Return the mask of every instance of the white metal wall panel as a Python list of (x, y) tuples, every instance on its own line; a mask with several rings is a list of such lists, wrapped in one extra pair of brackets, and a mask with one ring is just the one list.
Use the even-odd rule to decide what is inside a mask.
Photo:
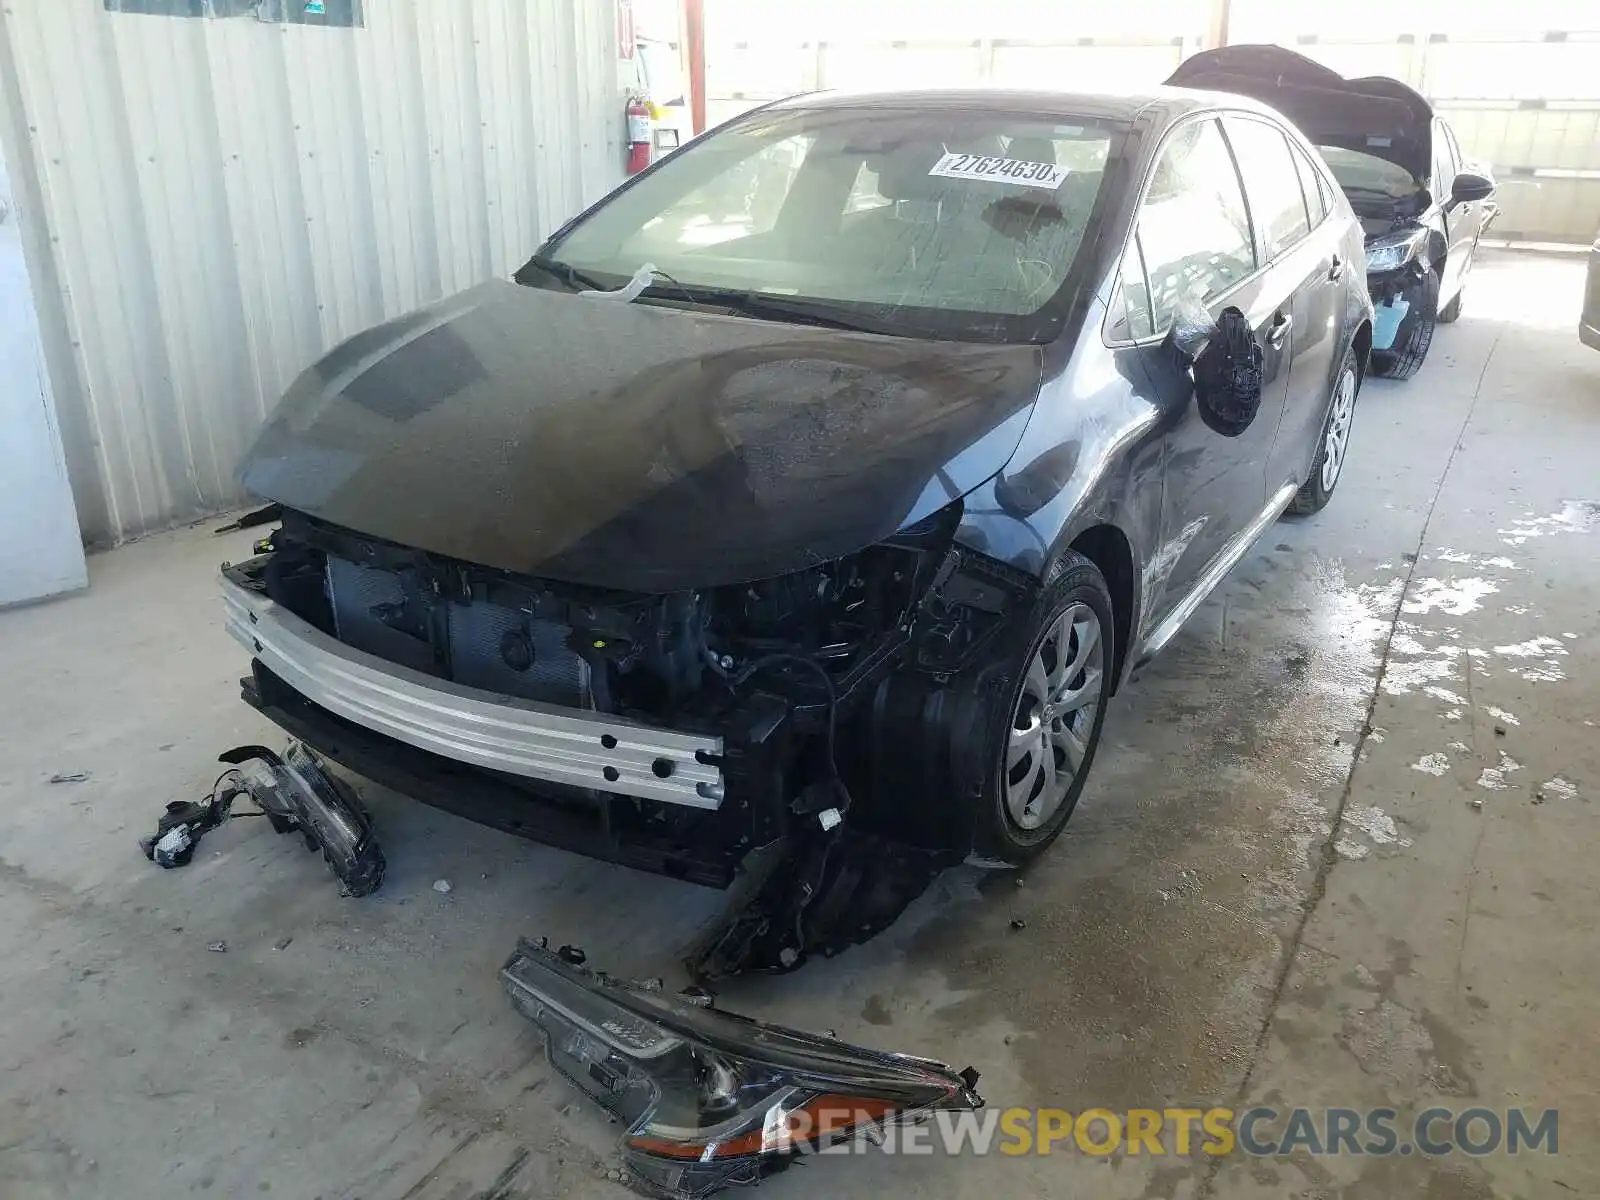
[[(1600, 92), (1600, 44), (1594, 37), (1564, 36), (1559, 40), (1548, 40), (1539, 33), (1497, 37), (1483, 41), (1447, 37), (1428, 42), (1423, 87), (1430, 97), (1519, 100), (1595, 99)], [(1596, 25), (1600, 13), (1590, 15), (1590, 26)]]
[(1139, 41), (1097, 41), (1091, 44), (1006, 41), (993, 45), (991, 79), (997, 85), (1085, 92), (1126, 90), (1144, 81), (1159, 83), (1176, 69), (1189, 49), (1197, 48), (1198, 36), (1191, 41), (1181, 37)]
[[(1385, 75), (1404, 80), (1429, 97), (1455, 129), (1467, 156), (1491, 166), (1500, 180), (1497, 235), (1588, 242), (1600, 220), (1600, 38), (1597, 0), (1520, 0), (1514, 9), (1466, 5), (1454, 0), (1350, 0), (1314, 9), (1277, 0), (1231, 0), (1230, 42), (1279, 42), (1348, 76)], [(1055, 0), (989, 0), (981, 5), (928, 5), (920, 0), (811, 0), (803, 5), (764, 0), (706, 0), (708, 119), (714, 124), (767, 100), (815, 88), (959, 87), (987, 84), (1089, 91), (1149, 88), (1162, 82), (1184, 58), (1200, 49), (1209, 31), (1211, 0), (1145, 0), (1133, 5), (1072, 6)]]
[(709, 56), (713, 40), (778, 45), (810, 40), (827, 42), (912, 40), (962, 41), (972, 39), (1051, 40), (1145, 36), (1165, 38), (1203, 34), (1209, 18), (1211, 0), (1145, 0), (1119, 5), (1077, 3), (1060, 0), (988, 0), (984, 3), (930, 3), (926, 0), (743, 0), (704, 0)]
[(846, 90), (863, 90), (936, 86), (957, 88), (982, 86), (984, 79), (984, 57), (977, 42), (949, 43), (847, 43), (825, 43), (820, 60), (819, 87)]
[(101, 0), (31, 0), (0, 9), (0, 63), (9, 69), (7, 119), (42, 201), (31, 271), (50, 285), (39, 302), (82, 531), (91, 542), (110, 542), (236, 503), (234, 467), (255, 429), (293, 377), (329, 347), (365, 328), (515, 267), (548, 232), (621, 180), (623, 126), (613, 0), (364, 0), (365, 27), (350, 29), (108, 13)]
[(851, 89), (969, 87), (989, 85), (1092, 91), (1158, 84), (1204, 39), (1211, 0), (1146, 0), (1124, 6), (1063, 4), (1058, 0), (990, 0), (982, 5), (928, 4), (923, 0), (812, 0), (800, 5), (773, 0), (706, 0), (707, 117), (713, 125), (764, 101), (817, 88)]
[(1277, 0), (1234, 0), (1231, 41), (1277, 41), (1346, 75), (1387, 75), (1404, 80), (1425, 95), (1456, 133), (1466, 157), (1489, 166), (1497, 176), (1500, 213), (1493, 233), (1515, 239), (1589, 243), (1600, 223), (1600, 27), (1600, 7), (1592, 0), (1520, 0), (1514, 7), (1462, 5), (1454, 0), (1410, 0), (1397, 24), (1391, 0), (1347, 0), (1335, 9), (1319, 10), (1313, 15)]

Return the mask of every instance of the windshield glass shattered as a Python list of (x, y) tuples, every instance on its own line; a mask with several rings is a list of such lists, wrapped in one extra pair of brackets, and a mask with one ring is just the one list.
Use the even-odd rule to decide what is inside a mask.
[(1118, 132), (1089, 120), (1050, 119), (995, 112), (827, 106), (770, 110), (750, 115), (691, 143), (546, 246), (538, 257), (542, 286), (552, 275), (574, 287), (622, 287), (647, 263), (658, 271), (644, 298), (666, 303), (705, 302), (777, 320), (802, 312), (829, 323), (917, 335), (1001, 341), (1046, 340), (1060, 329), (1062, 298), (1094, 212)]

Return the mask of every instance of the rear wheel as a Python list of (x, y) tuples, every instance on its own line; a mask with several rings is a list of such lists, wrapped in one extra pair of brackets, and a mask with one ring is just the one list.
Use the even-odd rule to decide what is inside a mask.
[(1413, 298), (1415, 313), (1403, 344), (1384, 351), (1374, 350), (1371, 355), (1372, 370), (1377, 375), (1398, 379), (1408, 379), (1418, 370), (1427, 356), (1439, 317), (1437, 309), (1439, 280), (1435, 271), (1428, 270)]
[(1293, 513), (1307, 515), (1319, 511), (1327, 505), (1341, 475), (1347, 455), (1355, 405), (1360, 379), (1354, 350), (1348, 348), (1335, 379), (1332, 398), (1309, 475), (1291, 502), (1290, 508)]
[(1458, 290), (1454, 298), (1438, 313), (1437, 322), (1443, 324), (1455, 322), (1461, 315), (1464, 291), (1464, 285)]
[(1011, 684), (993, 694), (996, 706), (990, 715), (992, 762), (974, 829), (974, 851), (982, 858), (1019, 866), (1037, 856), (1060, 834), (1081, 796), (1101, 734), (1114, 660), (1112, 600), (1100, 570), (1086, 558), (1072, 552), (1042, 593), (1009, 648)]

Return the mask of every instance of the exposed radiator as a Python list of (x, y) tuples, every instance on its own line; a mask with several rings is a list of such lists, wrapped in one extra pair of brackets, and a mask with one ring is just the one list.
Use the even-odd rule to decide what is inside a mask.
[[(486, 690), (581, 707), (589, 707), (588, 664), (566, 645), (570, 627), (547, 620), (532, 619), (520, 611), (483, 603), (450, 606), (449, 621), (453, 677), (456, 682)], [(506, 636), (523, 639), (532, 652), (532, 662), (522, 671), (507, 663)], [(515, 650), (510, 657), (520, 664), (519, 653)]]
[[(568, 626), (534, 618), (518, 610), (480, 602), (468, 604), (451, 603), (447, 610), (450, 671), (447, 677), (463, 686), (580, 708), (593, 708), (588, 664), (567, 646)], [(398, 575), (329, 557), (328, 586), (339, 639), (346, 644), (389, 661), (444, 677), (430, 643), (387, 625), (378, 614), (384, 605), (398, 606), (405, 601), (405, 589)]]
[(367, 568), (331, 556), (327, 559), (329, 598), (334, 615), (337, 637), (346, 644), (389, 661), (432, 674), (440, 674), (432, 648), (427, 642), (388, 626), (376, 615), (380, 606), (403, 604), (405, 597), (404, 587), (396, 574)]

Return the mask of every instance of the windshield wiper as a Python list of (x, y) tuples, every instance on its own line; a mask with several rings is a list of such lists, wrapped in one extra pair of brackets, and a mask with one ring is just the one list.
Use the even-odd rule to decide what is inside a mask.
[[(849, 331), (901, 336), (939, 337), (938, 331), (911, 326), (902, 321), (846, 313), (832, 305), (792, 299), (755, 290), (722, 289), (683, 284), (666, 272), (656, 269), (653, 273), (657, 281), (646, 287), (641, 299), (658, 301), (664, 299), (718, 309), (736, 315)], [(595, 277), (567, 263), (536, 256), (514, 275), (516, 282), (526, 284), (530, 268), (577, 290), (608, 292), (612, 289)]]
[(535, 256), (520, 270), (513, 277), (517, 283), (526, 285), (525, 273), (532, 268), (565, 284), (575, 290), (608, 290), (603, 283), (592, 276), (571, 265), (556, 260)]
[[(524, 268), (531, 267), (574, 288), (605, 293), (613, 291), (596, 277), (566, 263), (536, 256)], [(698, 305), (708, 303), (695, 296), (669, 273), (652, 266), (648, 270), (652, 281), (643, 290), (648, 291), (656, 289), (658, 285), (653, 281), (658, 279), (667, 282), (687, 303)], [(522, 270), (515, 277), (519, 283), (524, 282)]]
[(696, 289), (680, 287), (686, 293), (693, 293), (706, 304), (725, 308), (738, 315), (850, 331), (907, 336), (911, 331), (904, 323), (844, 312), (835, 306), (793, 299), (752, 290), (746, 291)]

